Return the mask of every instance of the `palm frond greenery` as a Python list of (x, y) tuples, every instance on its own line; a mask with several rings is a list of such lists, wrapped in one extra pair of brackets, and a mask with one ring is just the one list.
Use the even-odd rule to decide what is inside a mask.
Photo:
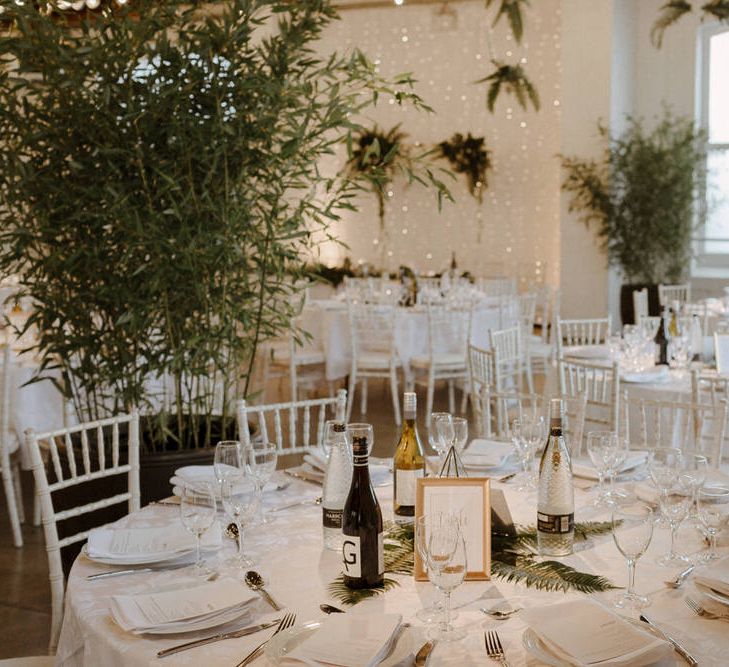
[(442, 142), (438, 145), (441, 155), (449, 161), (455, 171), (466, 175), (470, 194), (482, 203), (484, 191), (487, 187), (487, 172), (491, 167), (490, 153), (485, 147), (485, 137), (473, 137), (469, 132), (465, 138), (461, 133), (456, 133), (449, 140)]
[[(651, 40), (658, 49), (662, 46), (663, 37), (666, 30), (684, 16), (692, 12), (694, 8), (693, 3), (686, 0), (668, 0), (660, 9), (659, 15), (651, 30)], [(729, 0), (711, 0), (700, 6), (701, 19), (718, 20), (724, 22), (729, 22)]]
[[(513, 583), (520, 583), (529, 588), (548, 591), (561, 591), (576, 590), (586, 594), (616, 588), (608, 579), (599, 575), (581, 572), (572, 567), (554, 560), (536, 561), (537, 532), (535, 526), (521, 527), (510, 533), (493, 533), (492, 538), (492, 552), (491, 575)], [(394, 523), (387, 523), (384, 528), (384, 557), (386, 573), (405, 575), (412, 575), (414, 568), (414, 530), (412, 524), (399, 525)], [(397, 580), (386, 577), (382, 587), (352, 590), (346, 587), (341, 575), (329, 584), (328, 591), (332, 598), (346, 605), (351, 606), (400, 585)], [(611, 532), (612, 522), (585, 522), (575, 524), (575, 541), (584, 541)]]
[[(519, 44), (522, 40), (524, 23), (522, 9), (529, 5), (529, 0), (500, 0), (500, 5), (493, 23), (495, 26), (502, 16), (506, 18), (512, 33)], [(496, 0), (486, 0), (486, 7), (488, 8), (495, 4)]]
[(701, 7), (703, 13), (711, 16), (721, 21), (729, 21), (729, 0), (712, 0)]
[(499, 60), (492, 60), (495, 70), (489, 75), (475, 83), (488, 83), (487, 104), (489, 111), (493, 113), (496, 102), (502, 89), (509, 94), (513, 94), (519, 105), (526, 111), (530, 102), (535, 110), (539, 110), (540, 106), (538, 91), (529, 79), (521, 65), (509, 65)]

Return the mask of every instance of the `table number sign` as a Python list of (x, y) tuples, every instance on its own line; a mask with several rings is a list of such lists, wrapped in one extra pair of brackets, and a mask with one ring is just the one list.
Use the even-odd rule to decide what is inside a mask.
[[(416, 509), (416, 522), (419, 517), (452, 514), (459, 518), (466, 545), (467, 567), (466, 580), (486, 580), (490, 578), (491, 560), (491, 531), (490, 482), (489, 478), (426, 478), (417, 480)], [(426, 569), (416, 548), (415, 553), (415, 580), (428, 580)]]

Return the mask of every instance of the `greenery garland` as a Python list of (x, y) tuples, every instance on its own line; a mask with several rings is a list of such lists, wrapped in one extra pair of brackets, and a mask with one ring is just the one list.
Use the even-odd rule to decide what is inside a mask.
[(441, 155), (449, 161), (456, 172), (466, 174), (470, 194), (482, 204), (484, 191), (487, 187), (487, 171), (492, 168), (490, 153), (485, 147), (485, 137), (473, 137), (469, 132), (466, 137), (459, 133), (454, 134), (449, 140), (442, 142), (438, 145)]
[[(567, 591), (572, 589), (585, 593), (598, 592), (616, 588), (607, 578), (593, 574), (581, 572), (561, 562), (552, 560), (536, 561), (537, 533), (535, 526), (519, 527), (514, 533), (493, 533), (492, 538), (492, 552), (491, 575), (509, 582), (522, 584), (529, 588), (548, 591)], [(412, 575), (414, 568), (414, 530), (412, 524), (400, 525), (388, 522), (385, 526), (384, 549), (385, 572), (391, 574)], [(343, 604), (351, 606), (399, 586), (399, 582), (389, 577), (385, 577), (383, 586), (366, 589), (348, 589), (340, 575), (328, 585), (329, 596)], [(575, 524), (575, 538), (578, 542), (609, 533), (612, 529), (612, 522), (585, 522)]]

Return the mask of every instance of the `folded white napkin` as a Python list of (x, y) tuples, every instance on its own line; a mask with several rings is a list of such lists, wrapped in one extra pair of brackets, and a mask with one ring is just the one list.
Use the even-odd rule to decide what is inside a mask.
[(657, 367), (637, 372), (625, 372), (621, 373), (621, 379), (626, 382), (633, 383), (641, 383), (664, 382), (670, 378), (668, 366), (659, 366)]
[(480, 439), (473, 439), (461, 455), (461, 459), (464, 465), (468, 468), (485, 468), (503, 465), (506, 460), (514, 451), (513, 446), (510, 442), (499, 441)]
[[(574, 476), (591, 480), (599, 480), (598, 471), (590, 464), (573, 461), (573, 472)], [(628, 456), (619, 469), (620, 473), (631, 470), (643, 464), (647, 460), (648, 452), (637, 452)]]
[(724, 595), (729, 597), (729, 558), (724, 558), (703, 569), (700, 573), (695, 575), (694, 579), (698, 583), (708, 587)]
[(321, 627), (285, 656), (282, 664), (296, 664), (333, 665), (339, 667), (372, 667), (380, 662), (389, 651), (403, 618), (398, 614), (372, 614), (350, 613), (330, 615), (322, 623)]
[(139, 633), (161, 631), (182, 631), (201, 625), (207, 625), (216, 619), (225, 622), (232, 617), (245, 613), (246, 607), (259, 597), (238, 580), (230, 578), (222, 578), (213, 582), (190, 581), (188, 586), (181, 586), (175, 589), (134, 595), (119, 595), (110, 597), (110, 611), (115, 622), (125, 631)]
[(673, 650), (670, 644), (641, 629), (592, 599), (579, 599), (563, 603), (522, 611), (522, 617), (542, 641), (556, 656), (570, 665), (581, 667), (596, 665), (603, 667), (638, 667), (655, 663)]
[(315, 469), (323, 473), (326, 469), (327, 459), (323, 452), (312, 451), (304, 455), (304, 461), (310, 465)]
[(566, 357), (589, 359), (606, 359), (610, 357), (610, 350), (607, 345), (598, 344), (594, 345), (572, 346), (565, 346), (562, 354)]
[(198, 465), (179, 467), (170, 479), (170, 483), (174, 486), (182, 487), (185, 486), (194, 486), (203, 484), (207, 484), (217, 499), (220, 499), (221, 495), (220, 483), (217, 480), (213, 465), (206, 466)]

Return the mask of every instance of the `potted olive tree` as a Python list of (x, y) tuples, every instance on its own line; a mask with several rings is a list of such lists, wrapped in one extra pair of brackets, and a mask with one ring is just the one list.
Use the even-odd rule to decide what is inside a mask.
[[(289, 329), (293, 291), (307, 270), (304, 259), (344, 209), (353, 209), (353, 194), (368, 187), (365, 177), (348, 173), (326, 174), (319, 169), (322, 158), (350, 145), (363, 111), (383, 97), (427, 111), (407, 75), (386, 82), (363, 53), (318, 53), (316, 44), (323, 30), (338, 18), (329, 0), (231, 0), (207, 11), (182, 0), (135, 0), (124, 6), (104, 2), (100, 11), (77, 15), (41, 13), (36, 3), (9, 4), (3, 16), (12, 26), (0, 40), (0, 274), (17, 274), (22, 293), (36, 304), (27, 324), (40, 332), (34, 349), (42, 359), (39, 377), (57, 376), (63, 393), (75, 400), (80, 419), (95, 418), (137, 405), (147, 414), (143, 476), (153, 463), (192, 451), (210, 459), (210, 445), (234, 432), (233, 399), (250, 395), (252, 370), (260, 343)], [(435, 188), (439, 200), (449, 194), (434, 172), (415, 160), (408, 165), (420, 182)], [(165, 401), (154, 395), (166, 383)], [(168, 470), (160, 475), (167, 493)]]
[(690, 266), (692, 233), (695, 227), (695, 206), (697, 194), (702, 192), (705, 175), (705, 135), (695, 128), (692, 119), (674, 116), (667, 108), (653, 129), (647, 130), (641, 120), (634, 117), (627, 118), (627, 129), (619, 137), (611, 137), (604, 126), (599, 126), (600, 133), (607, 138), (608, 144), (600, 160), (587, 160), (576, 157), (562, 157), (562, 165), (566, 174), (562, 187), (571, 195), (570, 211), (579, 211), (584, 224), (593, 224), (607, 254), (609, 263), (620, 267), (625, 280), (621, 293), (621, 314), (624, 324), (633, 322), (632, 291), (649, 286), (649, 305), (652, 314), (657, 314), (659, 308), (657, 290), (658, 283), (677, 283), (685, 280)]

